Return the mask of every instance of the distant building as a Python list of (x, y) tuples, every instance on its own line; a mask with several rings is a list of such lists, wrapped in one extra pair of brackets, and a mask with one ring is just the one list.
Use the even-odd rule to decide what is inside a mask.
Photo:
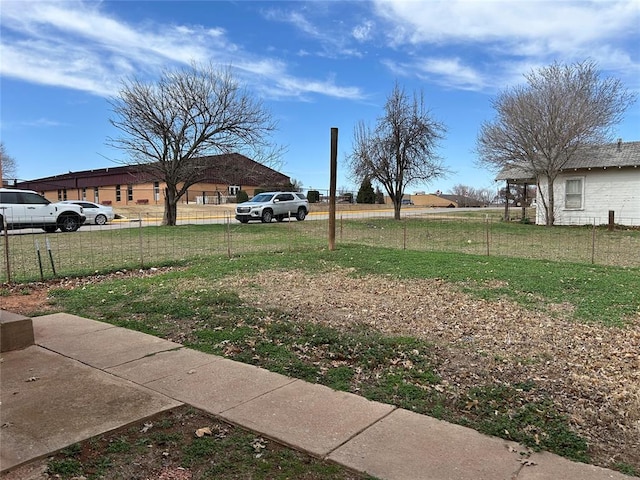
[[(17, 182), (15, 188), (34, 190), (42, 194), (51, 201), (72, 200), (86, 200), (107, 205), (156, 204), (163, 204), (165, 185), (161, 179), (144, 170), (138, 164), (73, 172), (27, 181)], [(204, 180), (190, 187), (186, 195), (181, 198), (181, 203), (203, 203), (212, 204), (225, 203), (229, 197), (234, 197), (239, 190), (245, 190), (251, 197), (255, 190), (262, 187), (273, 188), (290, 185), (289, 177), (254, 161), (241, 154), (233, 153), (198, 158), (205, 168)]]

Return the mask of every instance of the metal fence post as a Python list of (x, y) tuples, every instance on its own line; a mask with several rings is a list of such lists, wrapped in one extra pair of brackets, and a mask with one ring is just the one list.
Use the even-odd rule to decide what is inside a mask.
[(44, 277), (42, 261), (40, 247), (38, 239), (37, 241), (36, 239), (35, 244), (37, 255), (38, 264), (39, 268), (41, 281), (44, 281)]
[(407, 248), (407, 229), (406, 222), (407, 221), (403, 222), (403, 250), (406, 250)]
[(49, 238), (45, 236), (46, 249), (47, 249), (52, 269), (53, 275), (55, 277), (57, 276), (52, 250)]
[(7, 279), (7, 283), (11, 284), (11, 277), (10, 258), (9, 237), (7, 229), (7, 226), (4, 215), (2, 215), (2, 223), (4, 238), (4, 247), (5, 259)]
[(489, 219), (489, 215), (486, 215), (485, 217), (486, 245), (486, 255), (490, 257), (490, 236)]
[(138, 216), (139, 232), (139, 242), (140, 260), (140, 264), (142, 269), (144, 269), (143, 248), (142, 226), (142, 224), (141, 215), (139, 212)]
[(225, 212), (226, 227), (227, 248), (228, 258), (232, 258), (231, 239), (231, 216), (229, 212), (227, 212), (229, 211)]
[(591, 263), (594, 264), (595, 262), (595, 255), (596, 235), (596, 220), (594, 217), (593, 222), (592, 234)]

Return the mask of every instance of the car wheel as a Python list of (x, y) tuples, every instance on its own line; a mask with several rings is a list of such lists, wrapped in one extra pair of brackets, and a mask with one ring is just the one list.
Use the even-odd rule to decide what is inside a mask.
[(76, 216), (68, 215), (59, 220), (59, 227), (62, 232), (73, 232), (77, 231), (80, 226), (79, 220)]
[(262, 214), (262, 215), (261, 219), (263, 223), (269, 223), (271, 222), (273, 218), (273, 214), (271, 210), (264, 210)]
[(306, 211), (304, 208), (300, 208), (297, 213), (296, 218), (298, 221), (303, 221), (306, 217), (307, 212)]
[(46, 226), (42, 229), (47, 233), (54, 233), (57, 229), (59, 227), (55, 226)]
[(105, 225), (107, 222), (107, 217), (104, 215), (100, 214), (95, 217), (95, 223), (98, 225)]

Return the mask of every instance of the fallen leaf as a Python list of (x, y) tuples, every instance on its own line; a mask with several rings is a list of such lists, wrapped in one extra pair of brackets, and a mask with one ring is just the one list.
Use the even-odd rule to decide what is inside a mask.
[(206, 435), (212, 435), (212, 432), (210, 428), (208, 427), (202, 427), (204, 428), (200, 428), (195, 431), (195, 435), (200, 438)]
[(149, 422), (146, 422), (141, 430), (141, 433), (145, 433), (150, 429), (153, 427), (153, 423)]

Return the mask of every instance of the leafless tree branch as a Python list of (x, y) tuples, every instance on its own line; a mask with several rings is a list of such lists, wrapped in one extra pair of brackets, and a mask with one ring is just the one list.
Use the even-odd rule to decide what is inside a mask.
[(4, 144), (4, 142), (0, 142), (0, 186), (2, 186), (2, 179), (15, 179), (17, 175), (17, 164), (15, 158), (9, 155)]
[[(526, 84), (506, 89), (493, 100), (492, 105), (497, 115), (495, 120), (481, 124), (477, 142), (477, 150), (480, 165), (496, 171), (511, 166), (525, 167), (535, 177), (545, 212), (547, 225), (554, 225), (554, 183), (561, 170), (583, 147), (610, 142), (613, 135), (613, 126), (620, 123), (626, 110), (636, 99), (635, 95), (627, 91), (618, 79), (610, 78), (601, 78), (595, 62), (589, 61), (567, 65), (557, 63), (532, 71), (525, 75)], [(546, 188), (540, 188), (544, 180)]]
[(394, 217), (400, 219), (401, 200), (408, 185), (420, 183), (427, 183), (435, 178), (444, 176), (449, 172), (435, 152), (438, 141), (444, 137), (445, 126), (433, 119), (425, 105), (423, 92), (410, 97), (397, 83), (386, 101), (384, 115), (379, 119), (373, 130), (360, 121), (354, 128), (354, 149), (348, 159), (349, 167), (353, 175), (360, 181), (366, 178), (378, 182), (385, 190), (394, 204)]
[(135, 78), (124, 82), (118, 96), (110, 101), (114, 117), (109, 122), (123, 133), (121, 137), (108, 139), (108, 144), (129, 153), (131, 162), (140, 166), (142, 172), (149, 172), (166, 183), (164, 224), (175, 225), (177, 203), (190, 186), (204, 180), (207, 165), (203, 165), (201, 159), (207, 155), (251, 152), (260, 160), (273, 164), (279, 160), (284, 148), (271, 145), (268, 138), (276, 129), (276, 124), (262, 103), (240, 86), (233, 76), (229, 67), (219, 70), (212, 64), (201, 66), (194, 63), (189, 68), (165, 71), (156, 83), (148, 83)]

